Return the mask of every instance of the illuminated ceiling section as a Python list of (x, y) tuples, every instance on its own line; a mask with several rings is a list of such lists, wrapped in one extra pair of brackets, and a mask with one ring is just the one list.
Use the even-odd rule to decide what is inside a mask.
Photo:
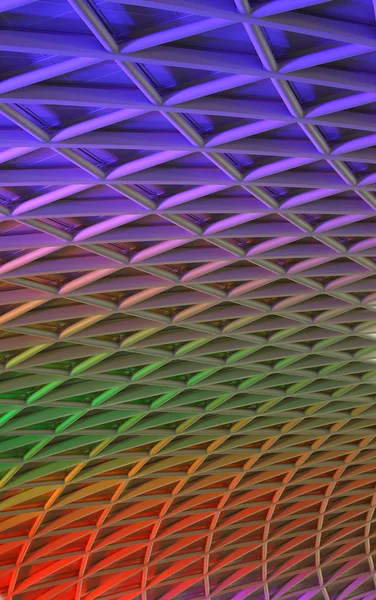
[(0, 0), (0, 591), (7, 600), (376, 600), (376, 148), (376, 18), (371, 0)]

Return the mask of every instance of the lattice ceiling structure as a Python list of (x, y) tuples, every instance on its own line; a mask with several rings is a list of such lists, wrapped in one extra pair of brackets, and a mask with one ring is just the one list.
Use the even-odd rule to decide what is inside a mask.
[(376, 600), (376, 148), (376, 20), (372, 0), (7, 0), (0, 1), (0, 592), (10, 600)]

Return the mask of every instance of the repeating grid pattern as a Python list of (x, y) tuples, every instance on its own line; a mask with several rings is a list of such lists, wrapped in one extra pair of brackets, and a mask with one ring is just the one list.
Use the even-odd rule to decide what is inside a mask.
[(0, 590), (8, 600), (376, 600), (376, 216), (376, 16), (371, 0), (0, 0)]

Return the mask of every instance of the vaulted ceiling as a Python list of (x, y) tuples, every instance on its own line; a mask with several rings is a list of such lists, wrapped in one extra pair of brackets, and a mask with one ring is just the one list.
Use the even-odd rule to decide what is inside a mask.
[(373, 0), (0, 0), (0, 592), (10, 600), (376, 600), (376, 21)]

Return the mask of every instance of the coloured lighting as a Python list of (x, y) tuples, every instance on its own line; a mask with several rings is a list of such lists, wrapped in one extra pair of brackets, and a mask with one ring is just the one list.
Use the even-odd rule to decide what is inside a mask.
[(0, 0), (0, 593), (4, 600), (376, 600), (376, 12), (371, 0)]

